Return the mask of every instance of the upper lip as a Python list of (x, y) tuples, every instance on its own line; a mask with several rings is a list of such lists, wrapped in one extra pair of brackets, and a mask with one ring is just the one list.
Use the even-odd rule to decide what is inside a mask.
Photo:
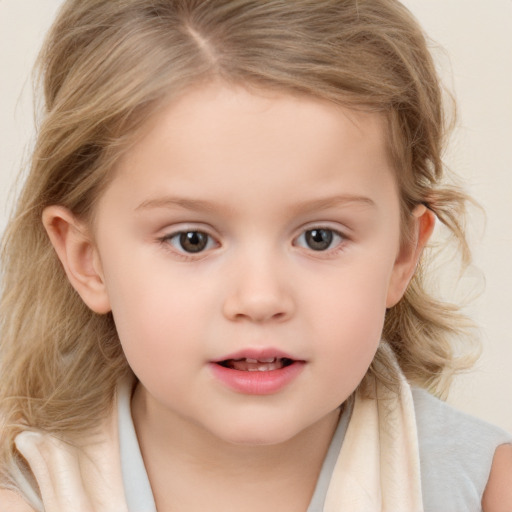
[(252, 359), (260, 361), (264, 360), (268, 360), (273, 358), (278, 359), (287, 359), (297, 361), (301, 361), (301, 359), (277, 349), (271, 348), (246, 348), (211, 361), (214, 363), (219, 363), (223, 361), (232, 360)]

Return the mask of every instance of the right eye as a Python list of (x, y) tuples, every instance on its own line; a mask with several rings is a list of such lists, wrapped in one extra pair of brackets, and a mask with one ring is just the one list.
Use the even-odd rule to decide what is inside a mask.
[(330, 228), (316, 227), (315, 228), (306, 230), (296, 239), (296, 246), (307, 248), (317, 252), (323, 252), (337, 247), (343, 243), (344, 237), (338, 232)]
[(211, 236), (203, 232), (190, 230), (192, 231), (186, 231), (178, 232), (164, 238), (163, 240), (170, 244), (173, 248), (179, 252), (191, 254), (202, 252), (215, 246), (215, 242)]

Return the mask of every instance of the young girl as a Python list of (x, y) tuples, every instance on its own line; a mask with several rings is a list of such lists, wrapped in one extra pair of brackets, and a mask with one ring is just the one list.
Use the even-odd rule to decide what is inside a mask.
[(4, 240), (1, 316), (1, 510), (63, 512), (262, 511), (493, 511), (512, 510), (512, 436), (452, 409), (430, 394), (444, 395), (451, 376), (468, 362), (452, 344), (462, 339), (465, 323), (455, 307), (436, 301), (425, 289), (422, 276), (428, 268), (421, 256), (437, 219), (454, 234), (467, 260), (462, 218), (465, 194), (444, 184), (441, 157), (444, 127), (440, 85), (421, 30), (406, 9), (395, 0), (204, 0), (67, 0), (39, 57), (46, 105), (28, 178)]

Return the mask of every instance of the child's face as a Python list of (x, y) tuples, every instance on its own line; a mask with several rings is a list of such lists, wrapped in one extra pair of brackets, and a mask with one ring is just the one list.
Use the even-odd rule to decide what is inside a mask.
[(106, 302), (111, 306), (126, 357), (141, 383), (141, 391), (161, 421), (175, 421), (201, 428), (221, 439), (237, 443), (278, 443), (329, 416), (353, 392), (367, 371), (379, 344), (385, 311), (399, 299), (410, 273), (408, 256), (400, 250), (399, 200), (393, 172), (386, 153), (384, 119), (376, 114), (355, 113), (315, 99), (277, 94), (256, 95), (242, 89), (214, 85), (193, 91), (161, 112), (143, 139), (123, 159), (112, 182), (99, 202), (94, 230), (98, 257), (96, 261)]

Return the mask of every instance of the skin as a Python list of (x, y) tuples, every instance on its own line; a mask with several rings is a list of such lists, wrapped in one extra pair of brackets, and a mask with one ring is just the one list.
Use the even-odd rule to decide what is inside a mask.
[(28, 505), (19, 495), (13, 491), (6, 490), (4, 489), (0, 489), (0, 512), (33, 512), (33, 508)]
[[(99, 313), (112, 311), (127, 360), (139, 379), (132, 403), (133, 418), (158, 510), (260, 510), (262, 503), (248, 503), (247, 496), (265, 496), (265, 505), (274, 510), (306, 510), (342, 404), (362, 380), (378, 346), (386, 309), (400, 301), (434, 225), (433, 214), (420, 205), (411, 215), (414, 236), (408, 245), (401, 245), (398, 190), (386, 147), (384, 119), (376, 114), (355, 113), (312, 98), (250, 91), (213, 83), (193, 91), (165, 108), (116, 169), (116, 175), (99, 202), (92, 227), (84, 224), (61, 206), (47, 208), (43, 220), (70, 280), (90, 308)], [(210, 364), (239, 350), (277, 349), (304, 363), (301, 372), (280, 391), (264, 396), (243, 394), (228, 387), (213, 375)], [(207, 242), (204, 250), (190, 254), (180, 242), (180, 233), (203, 233)], [(314, 250), (307, 241), (314, 228), (332, 234), (332, 242), (326, 249)]]
[(482, 503), (484, 512), (507, 512), (512, 510), (512, 445), (502, 445), (497, 448), (493, 460), (490, 476), (483, 496)]

